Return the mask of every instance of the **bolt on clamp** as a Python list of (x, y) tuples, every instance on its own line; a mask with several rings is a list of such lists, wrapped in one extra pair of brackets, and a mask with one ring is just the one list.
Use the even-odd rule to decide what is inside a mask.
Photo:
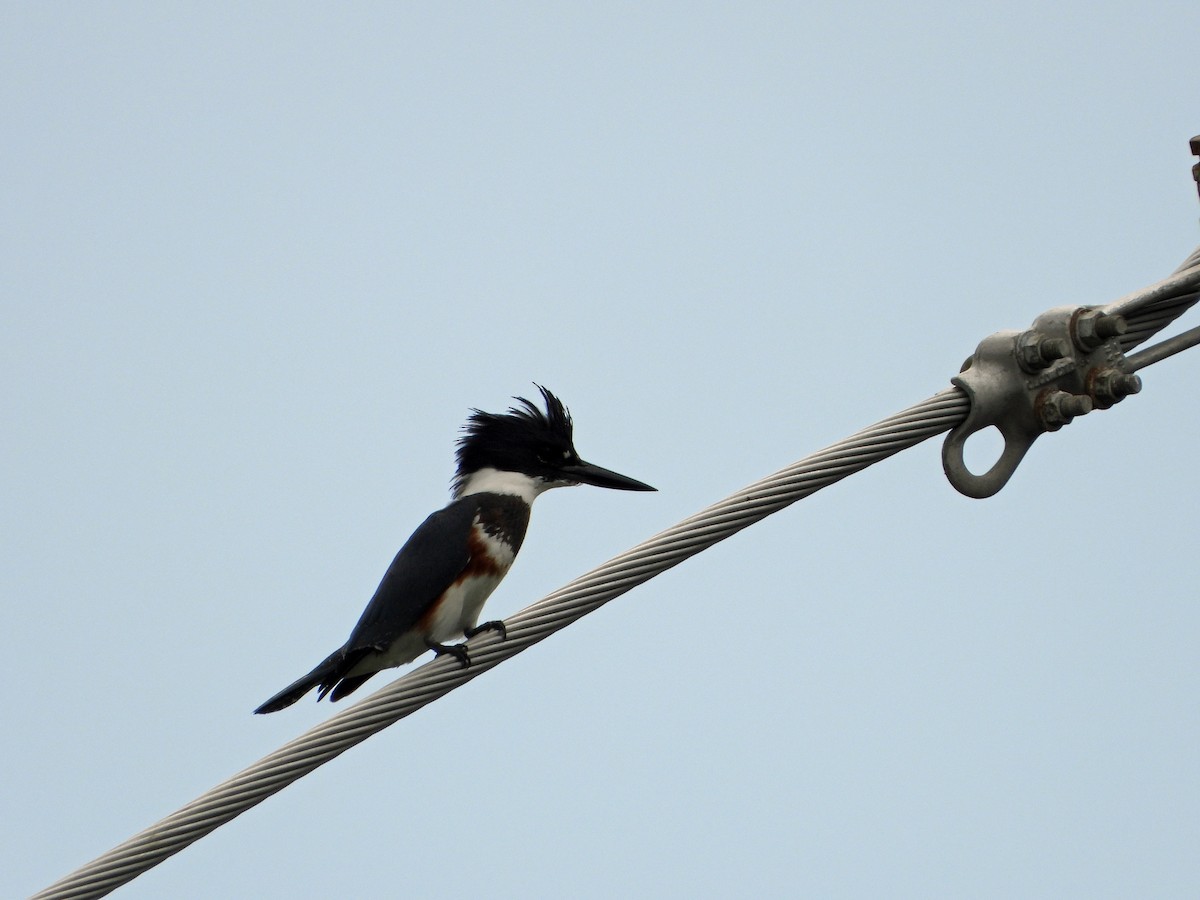
[[(953, 486), (968, 497), (984, 499), (1002, 490), (1037, 437), (1048, 431), (1057, 431), (1075, 417), (1098, 409), (1106, 409), (1142, 388), (1141, 378), (1126, 371), (1119, 338), (1127, 329), (1125, 318), (1085, 307), (1059, 307), (1039, 316), (1028, 331), (1002, 331), (985, 338), (952, 382), (965, 392), (972, 405), (966, 419), (947, 436), (942, 453), (944, 471)], [(1005, 447), (999, 458), (986, 473), (977, 476), (966, 468), (962, 451), (968, 437), (993, 425), (1002, 435)]]
[[(1200, 156), (1200, 134), (1190, 139), (1189, 145), (1192, 155), (1196, 156)], [(1200, 162), (1192, 166), (1192, 175), (1197, 184), (1197, 191), (1200, 195)]]

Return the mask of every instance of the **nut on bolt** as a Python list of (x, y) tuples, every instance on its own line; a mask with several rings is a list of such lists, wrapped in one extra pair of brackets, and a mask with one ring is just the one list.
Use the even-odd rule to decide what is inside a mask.
[[(1200, 156), (1200, 134), (1190, 139), (1189, 146), (1192, 155), (1196, 156)], [(1200, 195), (1200, 162), (1192, 166), (1192, 175), (1197, 184), (1198, 195)]]
[(1017, 360), (1022, 369), (1031, 373), (1045, 369), (1057, 360), (1067, 357), (1071, 351), (1067, 341), (1061, 338), (1051, 338), (1035, 330), (1027, 330), (1019, 336), (1016, 343)]
[(1035, 404), (1035, 408), (1046, 431), (1055, 432), (1072, 421), (1075, 417), (1089, 413), (1093, 408), (1093, 402), (1089, 396), (1072, 394), (1058, 389), (1048, 389), (1039, 396)]
[(1095, 309), (1086, 309), (1080, 311), (1071, 321), (1071, 332), (1076, 345), (1089, 352), (1097, 348), (1111, 338), (1125, 334), (1129, 328), (1123, 316), (1105, 314)]
[(1088, 375), (1087, 384), (1089, 392), (1097, 408), (1107, 409), (1131, 394), (1139, 393), (1142, 388), (1142, 380), (1135, 374), (1128, 374), (1115, 367), (1105, 367), (1092, 370)]

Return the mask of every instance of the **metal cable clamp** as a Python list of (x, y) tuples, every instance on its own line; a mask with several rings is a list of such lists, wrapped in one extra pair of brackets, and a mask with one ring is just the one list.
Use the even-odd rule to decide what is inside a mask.
[[(1046, 431), (1056, 431), (1076, 417), (1097, 408), (1106, 409), (1142, 388), (1141, 379), (1124, 368), (1124, 357), (1119, 339), (1128, 329), (1125, 318), (1088, 307), (1059, 307), (1042, 314), (1026, 332), (1002, 331), (985, 338), (952, 382), (965, 392), (971, 404), (967, 417), (949, 434), (942, 448), (943, 469), (952, 485), (962, 493), (977, 500), (993, 496), (1004, 487), (1035, 440)], [(972, 474), (963, 461), (963, 447), (970, 436), (993, 425), (1003, 435), (1004, 449), (996, 463), (983, 475)]]

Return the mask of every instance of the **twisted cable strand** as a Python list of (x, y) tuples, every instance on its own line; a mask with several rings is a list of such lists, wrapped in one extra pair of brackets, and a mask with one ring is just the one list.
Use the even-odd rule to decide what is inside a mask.
[(1200, 297), (1200, 248), (1197, 248), (1168, 278), (1126, 296), (1101, 308), (1107, 313), (1124, 315), (1129, 325), (1129, 332), (1121, 337), (1122, 351), (1127, 351), (1163, 328), (1197, 302)]

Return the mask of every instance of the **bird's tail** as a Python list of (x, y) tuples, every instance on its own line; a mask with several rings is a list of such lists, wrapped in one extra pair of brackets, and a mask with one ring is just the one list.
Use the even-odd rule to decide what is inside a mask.
[(295, 703), (314, 688), (321, 687), (322, 696), (338, 681), (345, 670), (346, 656), (343, 648), (339, 648), (311, 671), (278, 693), (255, 709), (255, 714), (265, 714), (279, 711)]

